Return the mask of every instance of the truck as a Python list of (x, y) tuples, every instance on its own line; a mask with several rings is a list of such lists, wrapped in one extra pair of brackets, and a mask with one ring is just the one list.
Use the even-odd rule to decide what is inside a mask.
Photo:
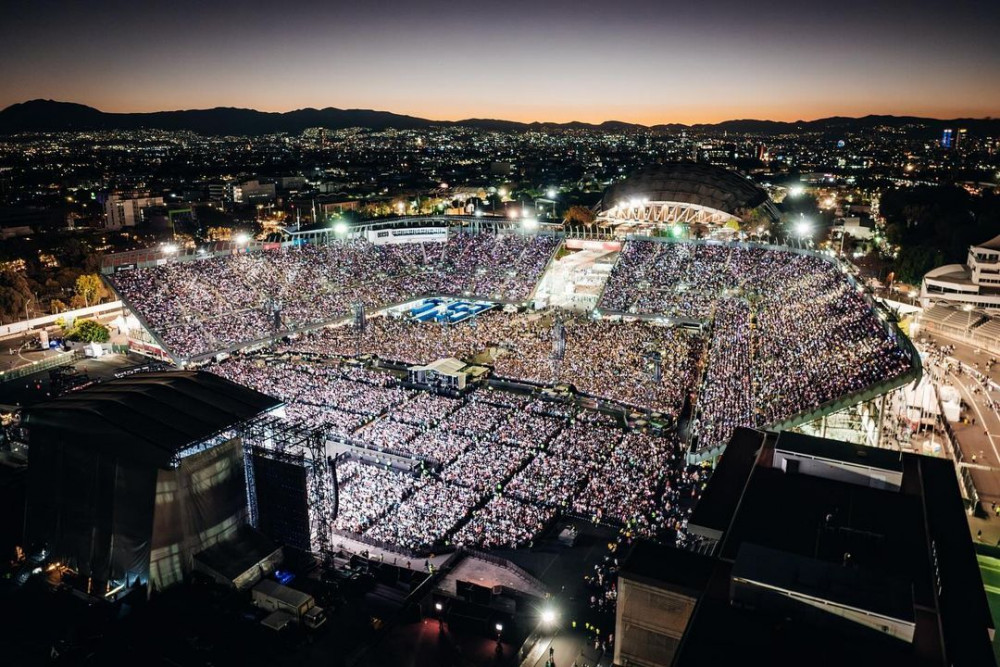
[(265, 619), (264, 624), (270, 626), (267, 620), (274, 617), (273, 621), (279, 619), (287, 619), (300, 624), (309, 629), (315, 629), (321, 627), (326, 621), (325, 611), (317, 605), (313, 596), (291, 588), (269, 579), (263, 579), (252, 588), (252, 602), (257, 607), (273, 613)]

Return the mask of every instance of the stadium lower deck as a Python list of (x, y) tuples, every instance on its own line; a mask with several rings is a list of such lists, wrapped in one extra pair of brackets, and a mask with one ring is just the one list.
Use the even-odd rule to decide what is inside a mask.
[[(313, 313), (307, 299), (296, 299), (296, 318), (328, 316), (330, 294), (340, 313), (360, 295), (377, 295), (363, 332), (348, 323), (288, 336), (286, 315), (274, 318), (270, 343), (262, 351), (236, 354), (209, 370), (287, 401), (287, 419), (303, 428), (324, 430), (332, 451), (339, 452), (340, 512), (324, 519), (330, 528), (405, 553), (425, 553), (461, 544), (489, 548), (528, 546), (560, 516), (570, 515), (661, 540), (684, 540), (685, 520), (709, 469), (686, 464), (685, 449), (723, 445), (736, 425), (765, 427), (885, 382), (904, 381), (915, 367), (905, 348), (841, 272), (825, 258), (733, 244), (708, 245), (628, 241), (608, 279), (599, 304), (603, 317), (527, 306), (557, 244), (512, 237), (513, 252), (500, 235), (484, 242), (461, 237), (455, 248), (368, 250), (363, 244), (310, 252), (311, 272), (323, 287), (314, 299), (327, 305)], [(235, 289), (234, 305), (252, 303), (245, 290), (258, 288), (257, 302), (277, 304), (272, 288), (247, 283), (262, 272), (245, 255), (233, 260), (238, 279), (221, 262), (115, 277), (122, 296), (142, 294), (137, 311), (147, 321), (162, 323), (182, 345), (205, 346), (208, 340), (247, 340), (238, 327), (252, 321), (258, 340), (264, 315), (213, 305), (200, 320), (178, 292), (150, 311), (143, 281), (152, 279), (151, 293), (193, 289), (194, 304), (213, 302)], [(458, 399), (404, 387), (398, 374), (386, 371), (451, 357), (488, 368), (488, 379)], [(420, 256), (441, 258), (443, 275), (422, 272), (415, 287), (410, 277), (393, 279), (387, 293), (380, 282), (355, 283), (337, 293), (318, 258), (334, 258), (338, 274), (349, 264), (411, 270)], [(302, 267), (295, 250), (262, 258), (269, 270)], [(424, 301), (382, 317), (379, 304), (404, 303), (407, 289), (423, 291)], [(290, 293), (304, 288), (291, 280), (280, 288)], [(684, 328), (678, 322), (700, 322), (702, 327)], [(521, 270), (504, 268), (514, 260)]]

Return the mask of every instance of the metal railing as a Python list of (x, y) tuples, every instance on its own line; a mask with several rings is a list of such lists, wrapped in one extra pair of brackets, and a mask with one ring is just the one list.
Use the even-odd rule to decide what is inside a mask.
[(73, 352), (62, 352), (55, 355), (6, 371), (0, 371), (0, 383), (3, 383), (15, 380), (37, 373), (72, 363), (77, 357), (77, 353)]

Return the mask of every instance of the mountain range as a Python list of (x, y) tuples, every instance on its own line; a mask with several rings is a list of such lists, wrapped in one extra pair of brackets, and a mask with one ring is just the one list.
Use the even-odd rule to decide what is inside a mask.
[(608, 121), (598, 124), (578, 122), (557, 123), (539, 122), (529, 123), (491, 119), (469, 119), (457, 121), (438, 121), (376, 110), (327, 108), (321, 109), (306, 108), (287, 112), (263, 112), (251, 109), (220, 107), (209, 109), (130, 113), (109, 113), (81, 104), (38, 99), (12, 105), (0, 111), (0, 133), (152, 129), (194, 132), (205, 135), (258, 135), (274, 133), (299, 133), (308, 128), (322, 127), (333, 130), (354, 127), (376, 130), (393, 129), (419, 129), (433, 127), (465, 127), (489, 130), (518, 131), (549, 129), (581, 129), (603, 131), (651, 130), (674, 132), (680, 131), (745, 133), (767, 135), (814, 132), (837, 134), (881, 127), (899, 128), (916, 135), (935, 136), (945, 127), (968, 129), (971, 134), (1000, 136), (1000, 119), (936, 119), (907, 116), (870, 115), (858, 118), (833, 117), (807, 121), (730, 120), (714, 124), (663, 124), (648, 126), (618, 121)]

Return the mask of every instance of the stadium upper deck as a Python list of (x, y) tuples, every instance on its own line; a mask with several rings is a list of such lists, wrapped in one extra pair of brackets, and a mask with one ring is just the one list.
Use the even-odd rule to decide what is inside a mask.
[(178, 362), (195, 360), (225, 350), (278, 337), (305, 328), (346, 318), (353, 304), (362, 303), (371, 310), (425, 296), (471, 296), (496, 302), (523, 303), (530, 295), (561, 240), (554, 236), (458, 232), (427, 243), (402, 242), (380, 243), (358, 238), (335, 240), (328, 243), (282, 246), (258, 252), (244, 252), (184, 262), (166, 262), (154, 266), (116, 271), (107, 278), (114, 289)]

